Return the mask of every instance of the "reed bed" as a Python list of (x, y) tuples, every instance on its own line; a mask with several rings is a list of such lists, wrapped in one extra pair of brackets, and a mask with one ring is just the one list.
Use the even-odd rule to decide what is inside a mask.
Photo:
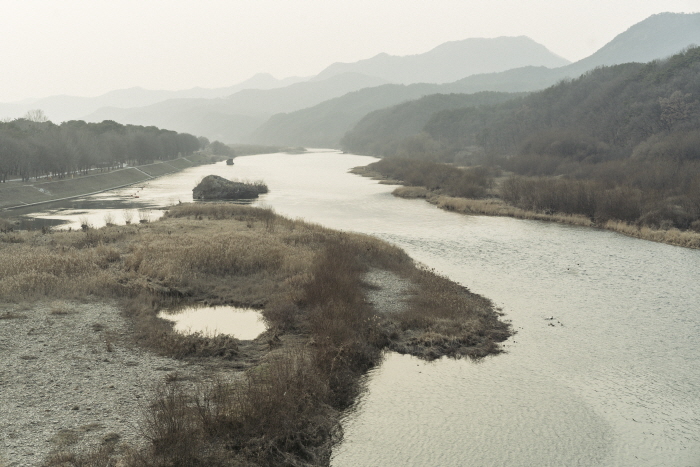
[(428, 195), (426, 200), (440, 208), (450, 211), (466, 214), (478, 214), (511, 217), (522, 219), (539, 220), (543, 220), (581, 226), (595, 226), (596, 224), (588, 218), (581, 215), (558, 213), (544, 213), (525, 210), (508, 204), (497, 198), (481, 199), (458, 198), (441, 195)]
[(674, 228), (666, 230), (659, 230), (646, 227), (641, 227), (620, 221), (606, 221), (604, 228), (633, 237), (679, 246), (691, 248), (700, 248), (700, 232), (688, 231), (683, 231)]

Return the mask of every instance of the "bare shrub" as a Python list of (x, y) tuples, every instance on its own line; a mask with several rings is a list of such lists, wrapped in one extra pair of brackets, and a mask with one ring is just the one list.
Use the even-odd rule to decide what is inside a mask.
[(151, 222), (152, 214), (150, 209), (140, 209), (138, 212), (139, 222), (142, 224)]
[(79, 221), (81, 228), (84, 232), (88, 231), (89, 229), (93, 227), (89, 220), (89, 216), (80, 216)]
[(265, 308), (262, 313), (268, 327), (274, 327), (283, 331), (292, 331), (298, 328), (300, 315), (301, 313), (299, 308), (294, 302), (277, 302), (268, 307)]
[(7, 233), (12, 231), (13, 229), (13, 224), (9, 221), (5, 219), (1, 218), (0, 219), (0, 233)]
[(104, 219), (106, 227), (107, 226), (111, 226), (115, 225), (115, 217), (113, 213), (114, 212), (108, 211), (104, 214)]
[(50, 314), (55, 315), (67, 315), (70, 309), (70, 305), (64, 301), (58, 300), (53, 300), (50, 305)]
[(133, 210), (129, 209), (124, 209), (122, 212), (122, 216), (126, 225), (131, 224), (133, 220), (135, 215)]

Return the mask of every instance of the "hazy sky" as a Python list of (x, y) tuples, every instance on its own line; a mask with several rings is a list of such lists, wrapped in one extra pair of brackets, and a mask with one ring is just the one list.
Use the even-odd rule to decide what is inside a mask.
[(470, 38), (526, 35), (572, 62), (589, 55), (627, 28), (653, 14), (666, 11), (683, 12), (700, 12), (700, 0), (307, 0), (0, 0), (0, 54), (3, 63), (0, 77), (0, 102), (60, 94), (95, 96), (111, 90), (135, 86), (153, 89), (184, 89), (194, 87), (224, 87), (240, 82), (258, 72), (268, 72), (277, 77), (314, 75), (334, 61), (354, 61), (385, 52), (396, 55), (422, 53), (446, 41)]

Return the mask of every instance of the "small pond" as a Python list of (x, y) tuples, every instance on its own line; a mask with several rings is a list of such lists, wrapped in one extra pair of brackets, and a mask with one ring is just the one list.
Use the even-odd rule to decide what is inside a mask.
[(206, 307), (190, 308), (174, 313), (160, 313), (160, 317), (174, 322), (176, 331), (187, 334), (200, 333), (210, 336), (221, 334), (230, 335), (240, 340), (253, 340), (267, 329), (260, 312), (256, 310), (224, 306), (220, 307)]

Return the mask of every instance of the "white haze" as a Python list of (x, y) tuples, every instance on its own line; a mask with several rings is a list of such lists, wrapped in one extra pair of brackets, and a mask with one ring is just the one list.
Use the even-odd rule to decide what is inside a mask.
[(55, 95), (96, 96), (111, 90), (138, 86), (150, 89), (175, 90), (196, 87), (212, 88), (230, 86), (260, 72), (270, 72), (278, 78), (314, 75), (335, 61), (350, 62), (370, 57), (382, 52), (397, 55), (422, 53), (444, 42), (474, 37), (528, 36), (566, 59), (574, 61), (588, 56), (627, 28), (655, 13), (700, 11), (700, 0), (530, 0), (500, 0), (489, 2), (478, 0), (231, 0), (110, 0), (0, 0), (0, 55), (3, 59), (3, 71), (0, 75), (0, 103)]

